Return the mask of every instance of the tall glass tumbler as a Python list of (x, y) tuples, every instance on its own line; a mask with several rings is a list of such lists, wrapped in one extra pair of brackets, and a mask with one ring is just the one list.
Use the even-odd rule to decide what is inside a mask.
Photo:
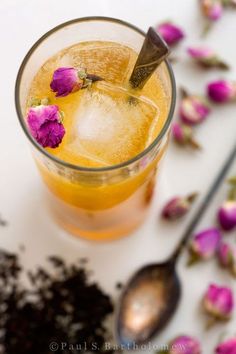
[(119, 20), (101, 17), (91, 17), (73, 20), (58, 26), (47, 33), (35, 43), (26, 56), (21, 66), (17, 77), (15, 94), (16, 108), (21, 125), (32, 147), (34, 158), (46, 187), (49, 202), (54, 215), (60, 225), (74, 235), (93, 240), (108, 240), (129, 234), (143, 222), (148, 211), (152, 198), (159, 164), (164, 153), (168, 142), (168, 135), (175, 105), (175, 83), (173, 73), (169, 63), (165, 61), (159, 66), (154, 75), (159, 75), (165, 88), (168, 111), (163, 128), (150, 145), (143, 151), (133, 158), (118, 165), (99, 168), (87, 168), (65, 162), (50, 154), (35, 141), (28, 130), (25, 118), (26, 100), (30, 85), (36, 73), (46, 60), (61, 50), (79, 42), (100, 40), (116, 42), (127, 46), (139, 52), (142, 46), (145, 34), (134, 26)]

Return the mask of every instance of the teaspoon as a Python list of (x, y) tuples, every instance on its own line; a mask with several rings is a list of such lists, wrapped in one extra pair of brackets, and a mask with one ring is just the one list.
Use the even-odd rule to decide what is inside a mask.
[(178, 305), (181, 295), (181, 284), (176, 269), (176, 263), (187, 243), (190, 236), (206, 210), (219, 187), (224, 179), (236, 156), (236, 144), (226, 160), (209, 189), (205, 197), (199, 206), (184, 234), (181, 241), (169, 259), (165, 262), (148, 265), (143, 267), (134, 274), (126, 286), (121, 296), (117, 314), (116, 331), (118, 342), (123, 346), (130, 349), (135, 345), (140, 345), (146, 343), (163, 329), (171, 319)]

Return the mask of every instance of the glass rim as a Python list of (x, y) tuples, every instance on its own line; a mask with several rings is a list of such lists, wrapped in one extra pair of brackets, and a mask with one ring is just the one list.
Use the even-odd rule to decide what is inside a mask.
[(22, 113), (19, 96), (20, 86), (23, 73), (26, 66), (31, 56), (41, 43), (50, 36), (50, 35), (67, 26), (82, 22), (93, 21), (103, 21), (120, 24), (133, 30), (145, 37), (145, 32), (134, 25), (122, 20), (110, 17), (96, 16), (90, 16), (88, 17), (83, 17), (64, 22), (48, 31), (38, 39), (28, 51), (23, 60), (18, 71), (15, 84), (15, 106), (17, 115), (21, 126), (25, 134), (36, 149), (51, 160), (67, 168), (82, 172), (103, 172), (115, 170), (128, 166), (136, 162), (149, 153), (162, 139), (170, 126), (174, 112), (176, 100), (176, 87), (174, 73), (168, 59), (164, 60), (169, 74), (171, 85), (171, 103), (167, 118), (160, 132), (150, 145), (138, 154), (130, 159), (118, 164), (102, 167), (85, 167), (66, 162), (47, 152), (32, 136), (29, 132), (25, 123), (24, 122), (24, 117)]

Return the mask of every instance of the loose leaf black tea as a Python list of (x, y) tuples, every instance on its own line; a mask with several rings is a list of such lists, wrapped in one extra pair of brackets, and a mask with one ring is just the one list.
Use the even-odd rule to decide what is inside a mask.
[(113, 350), (106, 350), (105, 345), (111, 338), (105, 325), (106, 318), (113, 312), (113, 306), (109, 296), (103, 293), (98, 284), (90, 282), (86, 271), (80, 263), (67, 266), (61, 258), (53, 256), (49, 258), (52, 270), (50, 273), (43, 268), (39, 268), (35, 271), (27, 273), (32, 288), (24, 288), (20, 280), (22, 269), (17, 255), (6, 252), (0, 250), (0, 354), (48, 354), (54, 351), (65, 354), (98, 352), (112, 354)]
[(168, 46), (152, 27), (150, 27), (145, 38), (143, 45), (140, 52), (134, 68), (130, 78), (130, 83), (133, 88), (142, 88), (153, 73), (163, 60), (168, 56), (169, 52)]

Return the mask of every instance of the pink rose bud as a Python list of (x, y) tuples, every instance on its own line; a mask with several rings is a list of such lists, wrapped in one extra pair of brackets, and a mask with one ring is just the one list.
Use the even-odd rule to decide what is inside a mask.
[(172, 133), (174, 140), (178, 145), (183, 146), (190, 146), (195, 149), (199, 149), (201, 148), (200, 146), (194, 138), (194, 136), (192, 128), (186, 125), (175, 122), (175, 123), (172, 124)]
[(58, 106), (54, 105), (38, 105), (40, 106), (31, 107), (28, 112), (27, 117), (27, 121), (30, 131), (32, 135), (39, 144), (44, 147), (49, 147), (54, 148), (58, 147), (64, 137), (65, 131), (64, 127), (61, 121), (62, 117), (60, 112)]
[(215, 350), (215, 354), (236, 354), (236, 337), (232, 338), (231, 338), (221, 343), (217, 346)]
[(170, 22), (166, 22), (157, 26), (157, 30), (161, 35), (168, 45), (172, 45), (176, 44), (182, 40), (185, 36), (183, 30), (179, 27), (175, 25)]
[(225, 201), (218, 211), (218, 219), (219, 223), (223, 230), (228, 231), (230, 231), (236, 228), (236, 201), (232, 200), (227, 200), (229, 201)]
[(83, 87), (83, 81), (85, 77), (86, 79), (86, 72), (83, 70), (79, 70), (75, 68), (71, 67), (61, 67), (54, 71), (52, 80), (50, 84), (50, 86), (53, 92), (56, 92), (56, 96), (58, 97), (62, 97), (66, 96), (71, 93), (77, 91)]
[(202, 12), (205, 17), (211, 21), (217, 21), (222, 16), (223, 12), (223, 6), (221, 0), (200, 0), (200, 4)]
[(222, 237), (220, 232), (218, 229), (214, 228), (210, 228), (202, 231), (194, 235), (194, 236), (190, 244), (190, 259), (188, 264), (190, 265), (200, 260), (206, 260), (212, 258), (216, 253), (219, 247), (220, 242)]
[(83, 88), (85, 88), (94, 82), (99, 81), (104, 79), (96, 75), (92, 74), (88, 74), (85, 69), (81, 68), (67, 67), (61, 67), (54, 71), (52, 80), (50, 86), (53, 92), (56, 92), (56, 97), (62, 97), (66, 96)]
[(181, 120), (186, 124), (189, 125), (195, 125), (199, 124), (206, 119), (210, 112), (210, 108), (208, 104), (205, 99), (199, 96), (191, 95), (189, 95), (183, 90), (182, 94), (183, 96), (182, 100), (180, 104), (180, 109), (179, 111)]
[(229, 320), (231, 317), (234, 307), (234, 298), (232, 290), (228, 287), (221, 287), (217, 285), (213, 284), (212, 284), (208, 287), (207, 291), (204, 296), (203, 301), (204, 308), (207, 313), (216, 319), (221, 320)]
[(170, 347), (169, 354), (201, 354), (202, 352), (200, 343), (196, 338), (188, 336), (179, 336), (172, 341), (169, 346)]
[(236, 247), (234, 246), (232, 246), (224, 242), (221, 242), (218, 251), (218, 259), (221, 266), (229, 270), (233, 276), (236, 276)]
[(187, 51), (190, 57), (194, 59), (196, 63), (206, 68), (217, 68), (225, 70), (229, 69), (229, 66), (212, 51), (211, 49), (202, 47), (191, 47), (187, 49)]
[(212, 82), (207, 86), (208, 97), (213, 101), (219, 103), (223, 103), (231, 101), (235, 99), (236, 99), (236, 85), (232, 82), (231, 82), (224, 80), (220, 80)]
[(224, 242), (221, 242), (219, 246), (218, 253), (217, 253), (220, 264), (224, 267), (226, 267), (230, 264), (231, 258), (231, 246), (228, 244)]
[(171, 220), (175, 220), (180, 218), (184, 216), (190, 209), (192, 204), (195, 200), (197, 196), (197, 193), (193, 193), (185, 197), (175, 197), (170, 200), (164, 207), (162, 213), (162, 217), (165, 219)]

